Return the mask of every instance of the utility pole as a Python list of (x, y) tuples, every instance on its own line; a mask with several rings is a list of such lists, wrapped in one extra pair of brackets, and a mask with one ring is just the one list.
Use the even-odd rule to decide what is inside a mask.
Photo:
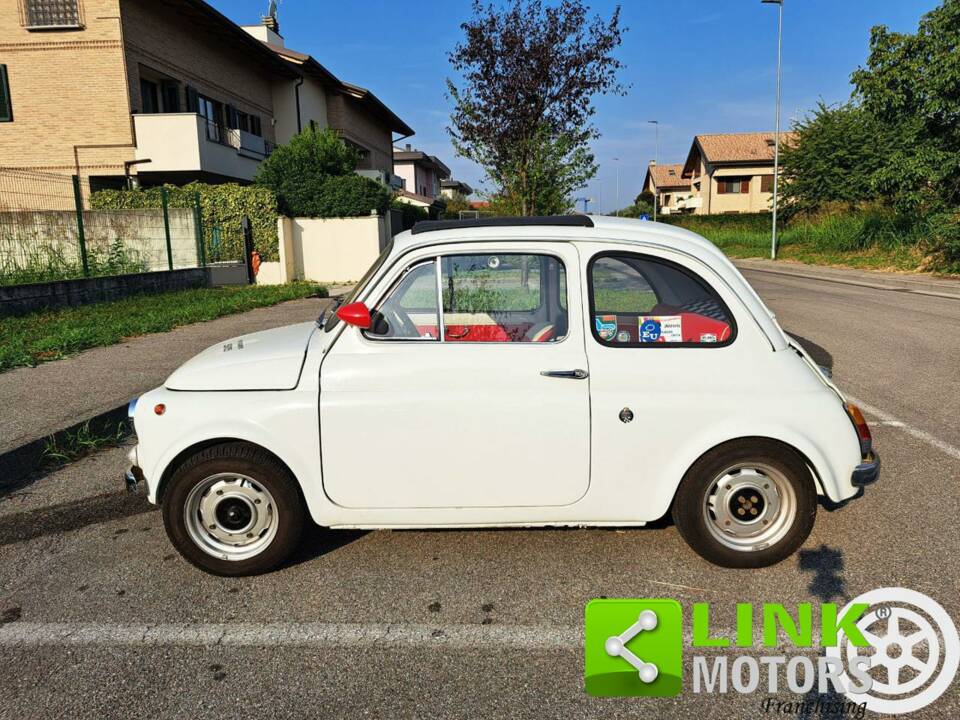
[[(654, 165), (659, 166), (659, 120), (649, 120), (647, 124), (653, 124), (655, 127), (655, 156)], [(653, 221), (656, 222), (657, 218), (657, 210), (659, 189), (657, 187), (654, 192), (653, 205)]]
[(760, 0), (764, 4), (778, 4), (777, 66), (776, 75), (776, 103), (774, 172), (773, 183), (772, 216), (771, 260), (775, 260), (777, 251), (777, 220), (778, 198), (779, 164), (780, 123), (781, 107), (781, 68), (782, 44), (783, 0)]

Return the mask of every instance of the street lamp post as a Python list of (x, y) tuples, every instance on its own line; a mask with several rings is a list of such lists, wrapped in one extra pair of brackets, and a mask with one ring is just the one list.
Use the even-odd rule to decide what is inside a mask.
[(776, 91), (775, 147), (772, 210), (771, 260), (776, 260), (777, 244), (777, 212), (778, 196), (779, 162), (780, 123), (781, 107), (781, 67), (782, 43), (783, 0), (760, 0), (764, 4), (778, 4), (777, 66)]
[[(659, 165), (659, 120), (649, 120), (647, 124), (653, 124), (655, 127), (655, 158), (654, 162), (655, 166)], [(657, 219), (658, 190), (657, 192), (655, 189), (653, 201), (653, 219), (655, 223)]]
[(616, 206), (615, 213), (619, 218), (620, 208), (620, 163), (619, 158), (612, 158), (616, 164)]

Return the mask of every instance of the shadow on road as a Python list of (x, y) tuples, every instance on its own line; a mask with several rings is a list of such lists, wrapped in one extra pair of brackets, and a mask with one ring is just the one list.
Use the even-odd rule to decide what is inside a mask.
[(813, 574), (807, 589), (823, 602), (831, 602), (835, 598), (839, 598), (842, 603), (848, 600), (843, 573), (844, 566), (843, 551), (823, 544), (818, 549), (801, 549), (798, 555), (798, 567), (803, 572)]
[(8, 515), (0, 519), (0, 546), (22, 542), (45, 535), (72, 531), (91, 525), (151, 512), (156, 509), (143, 495), (123, 492), (102, 494), (92, 497), (30, 511)]
[(294, 554), (282, 567), (287, 568), (314, 560), (337, 550), (362, 538), (370, 532), (366, 530), (332, 530), (308, 523), (302, 540), (298, 549)]
[(787, 331), (787, 335), (797, 341), (803, 348), (813, 359), (817, 364), (827, 368), (832, 372), (834, 363), (832, 355), (825, 349), (821, 346), (803, 337)]

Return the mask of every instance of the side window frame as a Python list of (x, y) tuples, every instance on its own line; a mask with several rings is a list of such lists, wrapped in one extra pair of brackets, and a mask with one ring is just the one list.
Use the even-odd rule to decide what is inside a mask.
[[(566, 278), (568, 271), (567, 264), (563, 258), (555, 252), (543, 250), (519, 250), (506, 248), (497, 250), (482, 249), (479, 253), (475, 250), (458, 250), (418, 256), (407, 262), (401, 256), (388, 271), (388, 275), (396, 265), (403, 265), (404, 269), (392, 280), (384, 291), (378, 294), (375, 301), (368, 295), (364, 301), (372, 310), (382, 304), (413, 269), (427, 262), (435, 262), (438, 312), (438, 326), (439, 338), (415, 338), (395, 337), (391, 338), (372, 334), (367, 330), (361, 331), (361, 336), (365, 341), (414, 342), (430, 341), (442, 345), (486, 345), (522, 346), (537, 344), (558, 345), (566, 341), (570, 334), (569, 330), (561, 340), (548, 343), (514, 342), (498, 341), (494, 342), (468, 343), (446, 340), (443, 301), (443, 285), (442, 262), (445, 257), (498, 254), (509, 255), (525, 254), (553, 258), (558, 264)], [(569, 304), (569, 281), (564, 283), (563, 296), (565, 303), (559, 306), (566, 312), (569, 326), (571, 311)], [(539, 310), (546, 300), (541, 288)]]
[[(631, 251), (609, 250), (596, 253), (590, 258), (586, 268), (586, 290), (588, 298), (589, 315), (587, 319), (590, 329), (590, 333), (597, 345), (604, 348), (625, 349), (664, 349), (687, 348), (716, 349), (730, 346), (738, 337), (738, 328), (735, 316), (713, 285), (698, 274), (680, 263), (660, 257)], [(597, 311), (595, 304), (593, 273), (594, 266), (597, 261), (607, 257), (619, 258), (624, 257), (634, 258), (644, 262), (659, 263), (682, 273), (708, 290), (711, 296), (723, 310), (729, 321), (730, 329), (730, 336), (722, 342), (711, 343), (682, 342), (678, 343), (651, 343), (631, 342), (627, 343), (603, 341), (598, 335), (595, 322)], [(646, 279), (646, 276), (640, 268), (634, 269)]]

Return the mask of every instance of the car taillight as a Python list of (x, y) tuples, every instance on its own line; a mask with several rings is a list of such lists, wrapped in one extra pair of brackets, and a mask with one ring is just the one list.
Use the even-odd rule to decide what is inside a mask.
[(862, 457), (866, 457), (871, 452), (872, 446), (872, 437), (871, 432), (861, 410), (854, 404), (850, 403), (846, 403), (844, 407), (856, 430), (860, 444)]

